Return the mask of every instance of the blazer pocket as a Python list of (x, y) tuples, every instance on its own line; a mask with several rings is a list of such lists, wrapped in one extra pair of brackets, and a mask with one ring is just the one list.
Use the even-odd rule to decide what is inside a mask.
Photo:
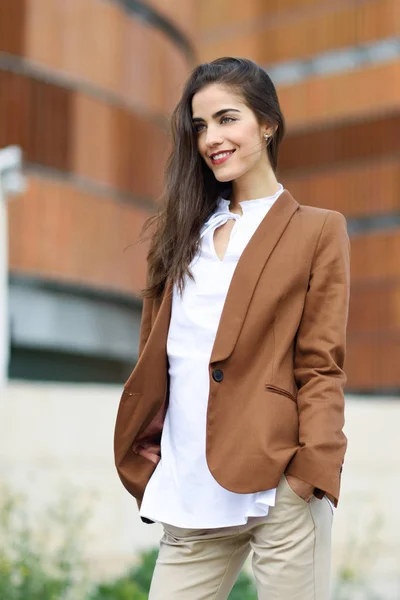
[(286, 397), (293, 401), (295, 403), (297, 403), (297, 400), (295, 396), (290, 392), (282, 388), (269, 384), (265, 384), (265, 389), (272, 392)]

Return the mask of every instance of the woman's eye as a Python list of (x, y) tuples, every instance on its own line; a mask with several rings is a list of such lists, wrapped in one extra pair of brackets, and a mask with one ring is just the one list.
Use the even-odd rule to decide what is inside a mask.
[[(220, 124), (223, 124), (233, 122), (237, 120), (237, 119), (227, 116), (221, 117)], [(195, 124), (194, 127), (196, 133), (199, 133), (205, 129), (206, 129), (206, 125), (204, 124)]]

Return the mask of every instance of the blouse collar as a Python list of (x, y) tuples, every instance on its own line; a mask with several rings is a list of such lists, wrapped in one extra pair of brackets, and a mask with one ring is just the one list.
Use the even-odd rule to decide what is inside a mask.
[[(202, 237), (213, 227), (217, 227), (226, 222), (227, 218), (230, 219), (239, 220), (242, 216), (229, 211), (230, 200), (220, 197), (216, 208), (203, 225), (201, 230), (200, 237)], [(239, 203), (242, 209), (243, 215), (260, 212), (265, 213), (267, 208), (271, 207), (284, 190), (283, 186), (279, 183), (279, 190), (274, 195), (266, 197), (244, 201)]]
[[(264, 211), (267, 206), (271, 206), (281, 194), (284, 189), (282, 185), (283, 184), (279, 184), (279, 188), (277, 192), (273, 195), (261, 198), (247, 200), (245, 201), (239, 202), (243, 212), (243, 214), (253, 212), (259, 210), (264, 209)], [(229, 210), (230, 200), (220, 197), (218, 203), (217, 212), (230, 212)]]

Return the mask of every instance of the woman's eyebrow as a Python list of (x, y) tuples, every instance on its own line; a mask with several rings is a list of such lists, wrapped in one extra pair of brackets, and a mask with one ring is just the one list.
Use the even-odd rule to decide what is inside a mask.
[[(240, 110), (232, 108), (225, 108), (223, 109), (222, 109), (213, 114), (212, 117), (213, 119), (217, 118), (221, 116), (227, 112), (241, 112)], [(191, 120), (194, 122), (204, 121), (204, 119), (200, 117), (196, 117)]]

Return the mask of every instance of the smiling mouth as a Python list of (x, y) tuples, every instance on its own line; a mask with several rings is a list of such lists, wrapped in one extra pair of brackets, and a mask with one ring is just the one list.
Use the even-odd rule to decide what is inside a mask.
[(227, 151), (219, 152), (214, 154), (210, 156), (212, 163), (212, 164), (217, 165), (221, 164), (225, 162), (232, 156), (235, 151), (236, 150), (230, 150), (232, 151)]

